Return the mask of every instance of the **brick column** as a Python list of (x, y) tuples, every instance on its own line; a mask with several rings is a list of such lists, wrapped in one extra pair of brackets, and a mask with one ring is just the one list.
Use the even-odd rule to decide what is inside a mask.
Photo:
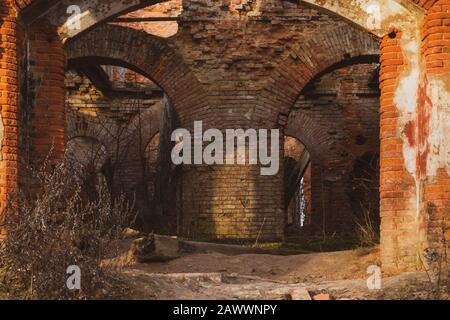
[[(415, 120), (416, 116), (414, 109), (409, 115), (401, 109), (396, 98), (396, 93), (402, 73), (408, 66), (401, 47), (402, 33), (392, 33), (382, 38), (381, 46), (381, 62), (380, 85), (381, 92), (380, 115), (380, 198), (381, 230), (381, 260), (385, 270), (408, 268), (416, 264), (416, 260), (418, 229), (417, 185), (414, 175), (408, 172), (408, 164), (415, 171), (415, 163), (416, 141)], [(405, 159), (404, 148), (412, 150), (410, 158)], [(408, 94), (414, 94), (413, 90)]]
[(205, 240), (221, 239), (234, 240), (247, 240), (254, 241), (257, 237), (261, 241), (278, 241), (283, 238), (284, 228), (283, 180), (281, 174), (274, 176), (261, 176), (259, 166), (243, 166), (191, 166), (184, 171), (183, 178), (183, 202), (182, 235), (191, 238)]
[[(0, 171), (0, 218), (3, 216), (8, 196), (17, 191), (18, 171), (18, 108), (19, 104), (18, 99), (18, 63), (16, 10), (11, 1), (2, 1), (0, 4), (0, 97), (1, 117), (0, 130), (1, 148)], [(0, 236), (2, 231), (0, 229)]]
[(65, 75), (65, 55), (63, 45), (58, 36), (54, 27), (43, 21), (40, 21), (29, 27), (30, 54), (30, 68), (32, 80), (29, 95), (31, 96), (30, 100), (32, 117), (30, 123), (31, 139), (31, 159), (34, 165), (38, 165), (49, 153), (53, 147), (53, 151), (51, 157), (52, 161), (57, 161), (62, 159), (65, 147), (65, 110), (64, 106), (65, 98), (65, 87), (64, 83)]
[[(280, 129), (280, 167), (277, 175), (271, 176), (262, 176), (259, 165), (183, 165), (182, 184), (182, 214), (180, 226), (180, 234), (186, 237), (201, 240), (244, 240), (253, 241), (257, 238), (261, 241), (280, 241), (284, 235), (284, 168), (283, 164), (284, 146), (284, 135)], [(193, 132), (193, 122), (203, 120), (203, 132), (210, 128), (216, 128), (225, 133), (226, 129), (270, 129), (274, 127), (264, 127), (254, 121), (242, 117), (229, 119), (228, 108), (217, 107), (208, 113), (193, 114), (189, 119), (184, 119), (181, 123), (181, 127)], [(249, 101), (240, 101), (243, 110)], [(224, 147), (227, 142), (224, 138)]]
[[(419, 101), (419, 138), (420, 150), (419, 157), (421, 165), (421, 181), (424, 185), (424, 191), (422, 201), (422, 209), (426, 217), (427, 227), (427, 251), (440, 258), (445, 256), (445, 243), (448, 251), (450, 240), (450, 0), (438, 0), (429, 9), (421, 30), (422, 40), (422, 55), (426, 68), (426, 72), (420, 92)], [(425, 255), (423, 260), (427, 260)]]

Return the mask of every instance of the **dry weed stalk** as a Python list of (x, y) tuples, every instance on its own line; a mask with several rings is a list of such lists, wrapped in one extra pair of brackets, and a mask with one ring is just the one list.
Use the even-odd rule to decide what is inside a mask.
[[(3, 271), (0, 281), (8, 288), (18, 288), (26, 299), (75, 299), (104, 298), (112, 294), (113, 287), (118, 288), (111, 276), (114, 271), (109, 267), (101, 265), (101, 261), (110, 251), (110, 244), (122, 237), (124, 227), (129, 224), (132, 211), (122, 195), (112, 199), (104, 178), (97, 185), (95, 194), (86, 194), (83, 190), (83, 181), (76, 177), (80, 169), (69, 166), (65, 162), (52, 167), (47, 160), (42, 170), (31, 172), (33, 178), (36, 192), (19, 192), (14, 201), (10, 201), (3, 223), (9, 233), (4, 242), (0, 243), (0, 267)], [(70, 265), (77, 265), (82, 271), (81, 291), (69, 291), (66, 285), (67, 277), (66, 270)]]

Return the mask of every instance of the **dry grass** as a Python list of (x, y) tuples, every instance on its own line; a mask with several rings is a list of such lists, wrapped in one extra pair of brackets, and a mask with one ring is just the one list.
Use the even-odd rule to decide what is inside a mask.
[[(109, 252), (110, 242), (121, 238), (123, 229), (129, 223), (132, 211), (122, 195), (113, 199), (103, 179), (98, 183), (94, 194), (83, 193), (83, 182), (75, 176), (76, 168), (70, 167), (63, 163), (52, 168), (47, 162), (41, 171), (31, 173), (36, 182), (37, 196), (29, 193), (21, 192), (11, 200), (3, 223), (8, 232), (7, 239), (0, 244), (0, 268), (2, 272), (0, 281), (3, 285), (3, 290), (9, 296), (30, 299), (80, 299), (105, 298), (110, 296), (121, 287), (112, 277), (114, 270), (101, 265), (101, 261)], [(66, 269), (72, 265), (78, 265), (81, 270), (81, 290), (69, 291), (66, 285), (67, 278)]]
[(370, 208), (365, 207), (361, 204), (363, 216), (359, 219), (356, 219), (355, 224), (356, 222), (356, 228), (357, 236), (361, 246), (366, 247), (373, 247), (379, 244), (380, 238), (378, 229), (375, 225), (372, 218), (373, 215)]

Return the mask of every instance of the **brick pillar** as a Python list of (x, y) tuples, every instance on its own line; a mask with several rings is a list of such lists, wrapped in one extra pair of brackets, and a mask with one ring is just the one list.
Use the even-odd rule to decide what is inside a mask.
[(58, 36), (54, 27), (44, 21), (40, 21), (30, 26), (29, 30), (30, 52), (30, 71), (32, 79), (30, 91), (28, 94), (32, 96), (30, 100), (32, 117), (30, 125), (31, 135), (31, 157), (33, 164), (38, 165), (49, 153), (52, 148), (51, 161), (57, 161), (62, 159), (65, 147), (65, 110), (64, 106), (65, 98), (65, 87), (64, 83), (65, 75), (65, 55), (63, 45)]
[(284, 228), (284, 211), (283, 184), (282, 173), (275, 176), (261, 176), (259, 166), (228, 166), (190, 166), (183, 171), (183, 194), (182, 198), (183, 206), (182, 228), (181, 234), (189, 238), (204, 240), (224, 239), (229, 240), (248, 240), (253, 241), (259, 236), (259, 241), (279, 241), (283, 238)]
[[(18, 112), (19, 108), (18, 95), (18, 63), (16, 11), (11, 1), (2, 1), (0, 4), (0, 101), (1, 115), (0, 132), (1, 148), (0, 171), (0, 218), (3, 216), (8, 196), (17, 191), (18, 171)], [(0, 229), (0, 237), (2, 232)]]
[[(415, 170), (416, 146), (415, 113), (414, 109), (409, 115), (400, 107), (396, 97), (396, 93), (402, 73), (408, 67), (406, 59), (401, 47), (402, 33), (393, 33), (384, 37), (381, 42), (381, 62), (380, 85), (381, 93), (380, 116), (380, 197), (381, 233), (381, 260), (385, 270), (409, 268), (417, 264), (417, 240), (420, 223), (419, 209), (417, 205), (417, 193), (418, 187), (415, 177), (408, 170), (408, 166), (412, 166), (409, 170)], [(408, 150), (410, 157), (406, 160), (404, 150)], [(410, 91), (417, 88), (409, 88)], [(415, 94), (413, 91), (407, 94)]]
[[(284, 205), (283, 134), (280, 129), (280, 166), (277, 176), (262, 176), (258, 165), (184, 165), (182, 179), (182, 212), (180, 234), (189, 238), (201, 240), (244, 240), (253, 241), (257, 238), (261, 241), (280, 241), (284, 235)], [(241, 125), (236, 121), (229, 121), (224, 124), (225, 115), (221, 114), (221, 110), (217, 109), (207, 117), (219, 121), (215, 123), (210, 123), (207, 118), (203, 123), (203, 133), (210, 127), (225, 131), (225, 129), (251, 128), (258, 129), (258, 125), (249, 123)], [(182, 128), (187, 128), (191, 133), (193, 119), (180, 124)]]
[[(445, 247), (449, 248), (450, 238), (450, 0), (439, 0), (429, 9), (421, 30), (422, 40), (422, 56), (427, 69), (420, 92), (419, 99), (419, 141), (420, 151), (419, 156), (421, 181), (424, 185), (424, 190), (422, 202), (422, 209), (426, 218), (427, 226), (427, 249), (440, 258), (445, 255)], [(423, 260), (427, 260), (425, 255)]]

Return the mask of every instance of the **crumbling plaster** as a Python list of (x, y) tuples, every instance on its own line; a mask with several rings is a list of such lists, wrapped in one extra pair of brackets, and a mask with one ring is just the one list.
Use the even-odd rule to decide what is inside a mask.
[(426, 168), (426, 172), (428, 180), (432, 180), (436, 177), (438, 169), (445, 168), (448, 174), (450, 175), (450, 143), (449, 139), (450, 135), (450, 74), (439, 77), (435, 76), (429, 76), (427, 88), (427, 95), (430, 99), (433, 105), (429, 120), (429, 134), (428, 141), (429, 151), (427, 155)]
[(407, 6), (395, 0), (304, 0), (302, 1), (327, 10), (340, 16), (350, 21), (364, 29), (380, 37), (385, 35), (393, 30), (406, 30), (417, 26), (417, 22), (423, 20), (423, 11), (411, 5)]

